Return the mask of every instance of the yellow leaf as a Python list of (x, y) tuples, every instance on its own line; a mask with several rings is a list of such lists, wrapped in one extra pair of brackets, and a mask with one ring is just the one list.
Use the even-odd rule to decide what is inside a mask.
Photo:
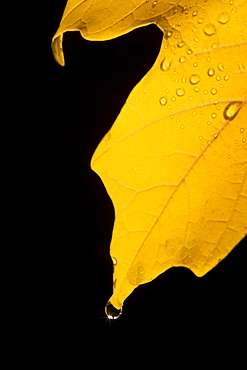
[(153, 22), (164, 32), (161, 48), (154, 66), (133, 90), (112, 128), (98, 146), (92, 159), (92, 167), (100, 176), (113, 202), (115, 210), (115, 220), (111, 245), (111, 254), (114, 266), (114, 290), (107, 309), (110, 317), (116, 317), (124, 301), (138, 285), (148, 282), (172, 266), (186, 266), (198, 276), (204, 275), (229, 253), (247, 233), (247, 153), (246, 149), (247, 125), (247, 2), (232, 0), (228, 2), (214, 0), (191, 2), (184, 0), (173, 4), (165, 0), (152, 1), (140, 0), (69, 0), (59, 28), (53, 39), (53, 50), (56, 60), (63, 65), (62, 36), (64, 32), (79, 30), (84, 38), (91, 40), (107, 40)]

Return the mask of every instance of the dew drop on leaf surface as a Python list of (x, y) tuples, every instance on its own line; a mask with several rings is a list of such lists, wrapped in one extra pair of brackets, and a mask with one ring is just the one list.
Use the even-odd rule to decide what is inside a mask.
[(165, 71), (169, 70), (170, 67), (172, 62), (172, 58), (168, 57), (166, 57), (161, 64), (161, 70)]
[(216, 29), (214, 25), (211, 23), (210, 23), (206, 25), (203, 30), (205, 34), (205, 35), (210, 36), (214, 35), (216, 33)]
[(200, 76), (196, 74), (192, 74), (190, 77), (190, 83), (194, 85), (198, 83), (200, 80)]
[(168, 100), (164, 97), (161, 97), (160, 100), (160, 104), (164, 106), (165, 104), (166, 106), (167, 101)]
[(213, 76), (215, 72), (213, 68), (209, 68), (208, 70), (208, 74), (211, 78)]
[(219, 23), (224, 24), (228, 23), (230, 21), (230, 17), (228, 13), (226, 12), (221, 12), (218, 17), (218, 19), (217, 19)]
[(176, 94), (181, 97), (182, 96), (186, 93), (185, 92), (183, 88), (179, 88), (176, 90)]
[(223, 114), (225, 119), (230, 120), (234, 119), (236, 116), (242, 104), (242, 102), (240, 101), (235, 101), (237, 102), (232, 102), (228, 104), (224, 110)]

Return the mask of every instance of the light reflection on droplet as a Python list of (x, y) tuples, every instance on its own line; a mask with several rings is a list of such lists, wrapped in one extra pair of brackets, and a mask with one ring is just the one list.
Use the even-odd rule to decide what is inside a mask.
[(110, 319), (116, 319), (120, 317), (122, 313), (122, 307), (121, 309), (117, 309), (109, 302), (111, 301), (108, 301), (105, 307), (105, 312), (109, 320)]

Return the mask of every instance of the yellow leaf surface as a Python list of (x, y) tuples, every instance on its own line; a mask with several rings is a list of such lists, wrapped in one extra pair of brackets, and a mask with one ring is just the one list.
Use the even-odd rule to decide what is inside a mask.
[(186, 266), (198, 276), (204, 275), (229, 253), (247, 233), (247, 153), (246, 149), (247, 123), (247, 2), (242, 0), (200, 0), (196, 1), (182, 0), (178, 2), (138, 0), (69, 0), (59, 28), (53, 39), (53, 50), (56, 60), (63, 65), (62, 38), (64, 32), (79, 30), (84, 38), (91, 40), (105, 40), (114, 38), (141, 26), (154, 23), (165, 33), (159, 54), (153, 67), (132, 91), (113, 126), (98, 146), (92, 158), (92, 167), (100, 176), (113, 202), (115, 210), (115, 220), (110, 250), (114, 266), (114, 291), (109, 303), (119, 310), (125, 300), (138, 285), (148, 282), (172, 266)]

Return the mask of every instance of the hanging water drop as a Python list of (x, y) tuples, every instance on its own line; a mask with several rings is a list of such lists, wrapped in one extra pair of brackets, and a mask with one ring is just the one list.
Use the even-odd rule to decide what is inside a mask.
[(119, 318), (122, 313), (122, 307), (121, 309), (117, 309), (109, 302), (111, 301), (108, 301), (105, 307), (105, 312), (109, 320), (110, 319), (115, 319)]
[(117, 259), (114, 257), (112, 257), (113, 265), (116, 266), (117, 264)]
[(235, 118), (239, 111), (241, 107), (242, 103), (241, 101), (235, 101), (237, 102), (232, 102), (228, 104), (224, 110), (223, 115), (226, 120), (233, 120)]

